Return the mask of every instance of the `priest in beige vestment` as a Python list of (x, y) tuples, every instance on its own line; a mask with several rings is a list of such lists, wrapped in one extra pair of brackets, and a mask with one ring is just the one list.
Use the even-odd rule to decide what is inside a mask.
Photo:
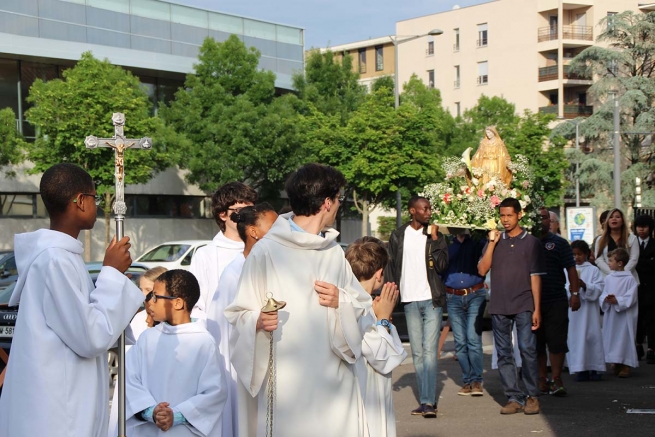
[[(253, 248), (245, 263), (235, 300), (225, 311), (226, 319), (235, 326), (230, 340), (232, 364), (244, 389), (239, 393), (256, 398), (249, 408), (239, 409), (239, 437), (262, 437), (266, 435), (269, 337), (273, 334), (276, 368), (273, 436), (288, 437), (319, 435), (323, 437), (368, 437), (365, 413), (353, 365), (362, 352), (362, 341), (370, 323), (371, 299), (358, 282), (335, 239), (339, 232), (326, 228), (333, 223), (341, 202), (340, 191), (346, 182), (340, 172), (328, 166), (309, 164), (297, 170), (287, 181), (286, 188), (293, 212), (279, 217), (270, 230)], [(264, 314), (260, 311), (267, 299), (268, 292), (277, 300), (287, 302), (286, 307), (273, 314)]]

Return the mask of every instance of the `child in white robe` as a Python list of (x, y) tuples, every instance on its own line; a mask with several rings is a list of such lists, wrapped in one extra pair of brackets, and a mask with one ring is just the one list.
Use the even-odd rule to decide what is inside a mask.
[[(144, 301), (145, 308), (141, 310), (135, 315), (130, 324), (134, 338), (136, 342), (142, 333), (153, 325), (153, 321), (149, 315), (146, 309), (149, 303)], [(168, 270), (164, 267), (159, 266), (147, 270), (139, 279), (139, 288), (146, 298), (150, 296), (154, 286), (155, 279)], [(114, 386), (109, 423), (108, 437), (118, 437), (118, 388)], [(126, 345), (126, 353), (132, 346)]]
[[(604, 284), (602, 273), (597, 267), (588, 262), (591, 251), (587, 243), (583, 240), (576, 240), (571, 243), (572, 250), (578, 273), (580, 287), (579, 292), (581, 306), (576, 312), (569, 309), (568, 345), (569, 349), (567, 356), (568, 367), (571, 374), (576, 373), (576, 381), (597, 381), (601, 379), (599, 372), (604, 372), (606, 368), (602, 339), (601, 320), (598, 300), (603, 290)], [(565, 289), (569, 290), (568, 283)]]
[(88, 173), (76, 165), (64, 163), (52, 166), (43, 174), (40, 184), (40, 193), (50, 217), (50, 228), (16, 235), (14, 244), (19, 278), (8, 305), (20, 305), (0, 406), (0, 436), (22, 437), (35, 436), (61, 437), (70, 435), (96, 437), (107, 435), (109, 410), (108, 358), (106, 353), (115, 343), (143, 302), (144, 296), (123, 273), (131, 265), (129, 237), (112, 241), (106, 252), (101, 271), (94, 286), (83, 259), (83, 245), (78, 239), (80, 231), (93, 228), (97, 215), (95, 183)]
[[(236, 257), (225, 269), (220, 277), (219, 284), (207, 311), (207, 328), (218, 345), (221, 354), (223, 358), (227, 377), (228, 401), (224, 410), (222, 421), (222, 430), (223, 436), (239, 437), (238, 420), (239, 403), (245, 403), (253, 399), (249, 395), (238, 397), (238, 380), (236, 371), (230, 361), (230, 354), (229, 339), (233, 328), (226, 319), (224, 313), (225, 308), (231, 304), (236, 295), (239, 278), (246, 258), (257, 241), (265, 235), (279, 216), (268, 203), (262, 203), (255, 206), (244, 207), (238, 212), (233, 212), (230, 216), (230, 220), (236, 224), (239, 236), (245, 244), (243, 254)], [(243, 435), (249, 435), (244, 429)]]
[(608, 265), (612, 271), (606, 276), (604, 290), (600, 298), (601, 306), (604, 313), (602, 336), (606, 362), (614, 364), (614, 372), (620, 377), (626, 378), (630, 376), (631, 368), (638, 368), (638, 360), (634, 343), (636, 333), (638, 312), (637, 303), (637, 295), (638, 285), (631, 272), (623, 269), (630, 259), (629, 253), (624, 248), (619, 248), (612, 251), (608, 256)]
[(175, 437), (188, 436), (221, 437), (221, 417), (227, 397), (225, 373), (220, 355), (213, 339), (204, 326), (204, 321), (191, 321), (190, 312), (200, 296), (199, 283), (191, 273), (183, 270), (171, 270), (157, 277), (147, 310), (154, 321), (162, 322), (152, 329), (146, 330), (126, 356), (126, 402), (127, 434), (131, 437), (145, 437), (165, 435)]
[(408, 357), (396, 330), (390, 321), (392, 312), (400, 295), (395, 283), (383, 283), (383, 270), (388, 262), (388, 253), (379, 240), (371, 237), (365, 237), (349, 245), (345, 255), (352, 268), (353, 272), (366, 292), (371, 294), (382, 286), (381, 294), (374, 299), (371, 321), (376, 324), (376, 335), (365, 335), (362, 347), (362, 356), (357, 359), (355, 366), (358, 381), (363, 399), (370, 437), (396, 437), (395, 414), (392, 393), (391, 372)]

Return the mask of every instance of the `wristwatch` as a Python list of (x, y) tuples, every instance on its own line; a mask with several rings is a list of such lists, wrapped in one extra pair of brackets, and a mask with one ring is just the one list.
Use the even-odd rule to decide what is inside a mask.
[(384, 327), (389, 333), (390, 331), (392, 326), (391, 322), (387, 319), (382, 319), (378, 321), (376, 325)]
[(577, 297), (579, 296), (579, 292), (571, 292), (571, 295)]

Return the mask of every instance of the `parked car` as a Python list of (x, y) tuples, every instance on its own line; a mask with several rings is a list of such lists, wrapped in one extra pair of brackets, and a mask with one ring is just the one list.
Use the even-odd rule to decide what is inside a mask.
[(187, 240), (185, 241), (176, 241), (163, 243), (151, 249), (136, 259), (137, 263), (147, 266), (149, 268), (160, 266), (170, 269), (180, 269), (189, 270), (192, 258), (199, 248), (212, 242), (209, 240)]
[(8, 252), (0, 253), (0, 291), (1, 291), (16, 281), (18, 276), (17, 271), (15, 256), (13, 251)]

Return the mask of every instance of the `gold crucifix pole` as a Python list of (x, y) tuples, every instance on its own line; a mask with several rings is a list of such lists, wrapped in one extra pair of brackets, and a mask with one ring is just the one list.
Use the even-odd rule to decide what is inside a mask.
[[(115, 200), (113, 206), (114, 217), (116, 225), (116, 240), (118, 241), (124, 237), (124, 221), (127, 210), (124, 197), (125, 174), (124, 169), (124, 151), (129, 148), (152, 149), (152, 140), (146, 136), (140, 139), (127, 139), (124, 135), (125, 114), (121, 113), (114, 113), (112, 117), (115, 133), (113, 138), (98, 138), (94, 136), (87, 136), (85, 140), (85, 146), (90, 149), (100, 148), (112, 148), (115, 152)], [(117, 381), (118, 397), (118, 437), (126, 437), (125, 398), (125, 336), (123, 332), (119, 338), (118, 351), (118, 376)]]

